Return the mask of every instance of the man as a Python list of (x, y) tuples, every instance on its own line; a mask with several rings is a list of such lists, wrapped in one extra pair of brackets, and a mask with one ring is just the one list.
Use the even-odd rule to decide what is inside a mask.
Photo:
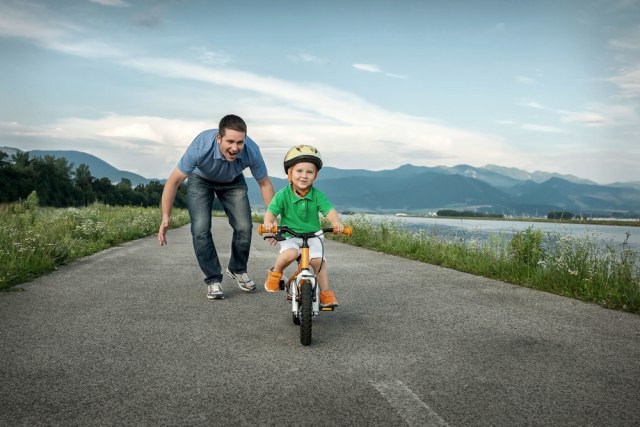
[(251, 211), (247, 194), (248, 190), (243, 174), (244, 169), (248, 168), (258, 183), (265, 206), (269, 205), (274, 195), (273, 185), (268, 175), (265, 163), (257, 144), (247, 136), (247, 127), (243, 119), (234, 115), (227, 115), (221, 119), (218, 129), (205, 130), (197, 136), (188, 148), (165, 184), (161, 202), (162, 221), (157, 235), (161, 246), (167, 244), (166, 233), (170, 225), (172, 208), (178, 188), (188, 177), (188, 204), (194, 249), (199, 265), (205, 276), (208, 299), (224, 299), (224, 294), (221, 285), (223, 274), (211, 233), (211, 220), (212, 208), (215, 196), (220, 200), (229, 219), (229, 223), (233, 229), (232, 251), (226, 273), (237, 282), (241, 290), (249, 292), (255, 290), (255, 284), (247, 274), (247, 269), (252, 233)]

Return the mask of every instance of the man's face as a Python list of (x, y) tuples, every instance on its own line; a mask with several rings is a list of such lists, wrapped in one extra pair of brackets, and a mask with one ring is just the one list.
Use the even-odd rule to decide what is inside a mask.
[(222, 155), (229, 161), (235, 161), (242, 150), (243, 151), (246, 133), (230, 129), (226, 129), (224, 137), (219, 133), (217, 134), (216, 139), (219, 144)]

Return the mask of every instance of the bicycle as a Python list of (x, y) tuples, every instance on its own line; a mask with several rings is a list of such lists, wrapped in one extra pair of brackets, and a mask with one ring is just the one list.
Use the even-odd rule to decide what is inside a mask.
[[(274, 226), (271, 230), (267, 230), (263, 225), (259, 225), (258, 232), (261, 236), (266, 233), (272, 233), (263, 239), (275, 238), (277, 240), (283, 240), (282, 233), (287, 233), (295, 237), (301, 238), (303, 242), (300, 250), (300, 254), (297, 260), (298, 266), (297, 272), (287, 280), (281, 280), (279, 288), (287, 290), (287, 299), (291, 300), (292, 319), (294, 324), (300, 326), (300, 338), (301, 344), (306, 346), (311, 343), (312, 335), (312, 319), (322, 311), (333, 311), (334, 307), (320, 307), (320, 292), (315, 273), (310, 270), (309, 248), (308, 239), (317, 238), (321, 234), (311, 233), (298, 233), (285, 226)], [(350, 236), (352, 232), (352, 227), (345, 227), (342, 234)], [(333, 227), (321, 229), (323, 233), (334, 233)]]

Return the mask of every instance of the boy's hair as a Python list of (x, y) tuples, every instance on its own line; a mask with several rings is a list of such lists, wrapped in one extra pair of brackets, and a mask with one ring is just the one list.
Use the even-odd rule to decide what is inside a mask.
[(219, 124), (218, 131), (221, 136), (224, 136), (227, 129), (235, 130), (240, 132), (247, 133), (247, 126), (243, 119), (238, 116), (230, 114), (225, 116), (221, 119)]

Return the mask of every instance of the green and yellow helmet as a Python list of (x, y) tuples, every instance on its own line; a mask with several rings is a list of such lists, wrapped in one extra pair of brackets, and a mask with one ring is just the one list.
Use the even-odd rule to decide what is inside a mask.
[(300, 162), (309, 162), (315, 164), (318, 171), (321, 169), (323, 164), (321, 156), (318, 150), (312, 146), (308, 145), (300, 145), (290, 149), (286, 154), (284, 160), (284, 167), (285, 173), (288, 173), (289, 168)]

